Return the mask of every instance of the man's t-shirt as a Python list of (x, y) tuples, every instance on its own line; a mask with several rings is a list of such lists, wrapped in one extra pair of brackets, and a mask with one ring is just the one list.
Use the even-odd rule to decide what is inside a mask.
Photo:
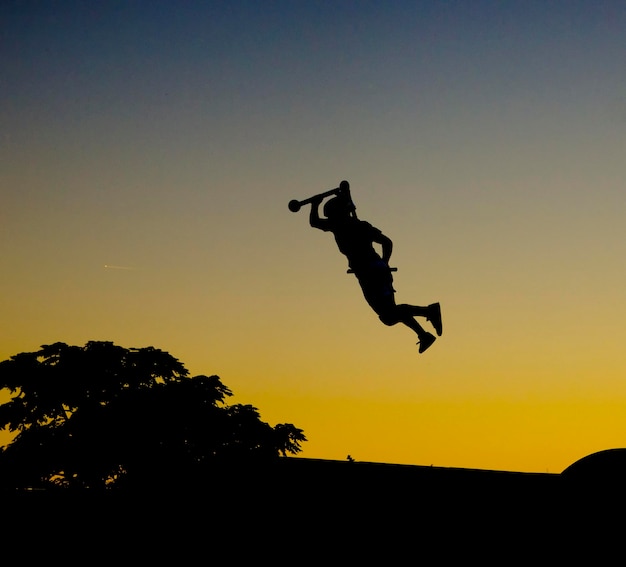
[(378, 241), (382, 235), (381, 231), (365, 221), (357, 219), (353, 219), (332, 230), (339, 250), (348, 258), (350, 269), (357, 270), (366, 268), (381, 260), (381, 258), (374, 248), (373, 242)]

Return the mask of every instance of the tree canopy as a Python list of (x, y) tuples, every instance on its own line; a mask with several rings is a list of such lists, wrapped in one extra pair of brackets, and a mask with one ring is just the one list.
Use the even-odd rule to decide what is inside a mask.
[(306, 438), (301, 430), (289, 423), (272, 426), (262, 421), (256, 407), (240, 404), (228, 405), (225, 400), (233, 394), (217, 376), (190, 376), (184, 365), (168, 353), (155, 348), (124, 348), (109, 342), (90, 341), (84, 346), (70, 346), (61, 342), (42, 346), (40, 351), (18, 354), (0, 363), (0, 389), (9, 389), (11, 399), (0, 406), (0, 428), (15, 432), (15, 437), (0, 453), (0, 485), (13, 488), (62, 486), (95, 488), (171, 484), (194, 479), (201, 483), (204, 475), (222, 464), (260, 462), (299, 452)]

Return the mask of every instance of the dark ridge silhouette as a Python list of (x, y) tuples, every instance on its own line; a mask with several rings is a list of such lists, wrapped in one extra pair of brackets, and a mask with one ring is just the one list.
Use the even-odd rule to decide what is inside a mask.
[(570, 465), (561, 473), (563, 477), (569, 480), (580, 484), (619, 485), (626, 485), (626, 448), (614, 448), (593, 453), (582, 458)]
[(562, 474), (516, 472), (283, 457), (272, 462), (234, 463), (213, 469), (201, 478), (188, 478), (186, 483), (135, 486), (133, 490), (82, 491), (60, 490), (1, 494), (5, 524), (3, 535), (15, 547), (19, 537), (26, 537), (23, 549), (34, 539), (63, 541), (81, 534), (79, 543), (113, 559), (138, 555), (144, 560), (168, 560), (188, 565), (208, 550), (232, 553), (237, 562), (270, 560), (272, 565), (294, 564), (294, 556), (325, 564), (404, 564), (410, 556), (418, 563), (454, 564), (480, 558), (482, 564), (507, 565), (527, 560), (529, 565), (560, 564), (565, 560), (580, 560), (584, 544), (593, 547), (594, 564), (600, 564), (594, 533), (608, 534), (611, 527), (622, 526), (615, 514), (625, 503), (616, 492), (598, 493), (598, 483), (572, 485)]
[(2, 532), (7, 545), (30, 555), (40, 549), (49, 556), (51, 547), (41, 542), (63, 542), (62, 561), (76, 553), (110, 563), (125, 557), (187, 565), (226, 549), (232, 562), (271, 560), (272, 564), (308, 562), (393, 565), (409, 561), (446, 564), (493, 556), (497, 565), (517, 562), (528, 554), (530, 564), (546, 564), (555, 550), (554, 564), (561, 564), (571, 550), (580, 561), (580, 545), (595, 528), (606, 532), (626, 502), (623, 493), (626, 448), (603, 451), (580, 460), (560, 473), (532, 473), (364, 462), (350, 456), (342, 461), (294, 457), (305, 435), (289, 423), (271, 428), (252, 406), (221, 404), (230, 392), (216, 376), (188, 377), (182, 363), (158, 349), (124, 349), (110, 343), (91, 343), (79, 348), (55, 342), (36, 353), (23, 353), (0, 364), (0, 385), (16, 394), (0, 408), (0, 423), (20, 432), (16, 441), (2, 451), (0, 461)]

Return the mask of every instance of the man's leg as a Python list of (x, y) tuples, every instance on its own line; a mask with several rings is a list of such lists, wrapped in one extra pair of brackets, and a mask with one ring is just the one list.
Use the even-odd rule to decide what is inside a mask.
[(405, 304), (401, 304), (396, 307), (401, 322), (416, 332), (418, 338), (419, 352), (421, 353), (434, 343), (435, 338), (432, 334), (428, 332), (415, 320), (414, 316), (426, 316), (423, 312), (424, 308), (416, 306), (412, 306)]
[[(421, 326), (413, 317), (420, 316), (430, 319), (434, 314), (434, 307), (437, 303), (427, 307), (413, 306), (406, 304), (396, 305), (395, 300), (391, 273), (386, 273), (375, 274), (379, 277), (359, 278), (359, 282), (367, 302), (378, 315), (380, 319), (385, 325), (392, 326), (398, 323), (402, 323), (414, 331), (418, 335), (419, 353), (423, 352), (435, 342), (435, 337)], [(441, 328), (439, 315), (439, 328), (434, 325), (439, 335)]]
[(435, 340), (435, 336), (428, 332), (414, 319), (413, 306), (405, 305), (394, 305), (386, 309), (379, 313), (380, 320), (386, 325), (391, 326), (398, 323), (402, 323), (414, 331), (418, 337), (419, 351), (421, 353), (431, 346)]
[(438, 303), (434, 303), (425, 307), (421, 306), (414, 306), (406, 304), (397, 305), (399, 309), (401, 309), (407, 313), (412, 317), (424, 317), (432, 324), (436, 331), (438, 336), (441, 336), (442, 332), (442, 324), (440, 304)]

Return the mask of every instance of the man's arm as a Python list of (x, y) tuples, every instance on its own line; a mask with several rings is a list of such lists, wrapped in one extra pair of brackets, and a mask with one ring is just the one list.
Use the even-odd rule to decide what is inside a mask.
[(317, 198), (311, 201), (311, 207), (309, 219), (311, 227), (317, 228), (324, 231), (329, 231), (330, 229), (328, 219), (322, 219), (319, 214), (319, 207), (322, 201), (323, 201), (323, 197)]
[(375, 241), (381, 245), (382, 249), (382, 259), (388, 266), (392, 252), (393, 248), (393, 244), (390, 238), (381, 233), (380, 233)]

